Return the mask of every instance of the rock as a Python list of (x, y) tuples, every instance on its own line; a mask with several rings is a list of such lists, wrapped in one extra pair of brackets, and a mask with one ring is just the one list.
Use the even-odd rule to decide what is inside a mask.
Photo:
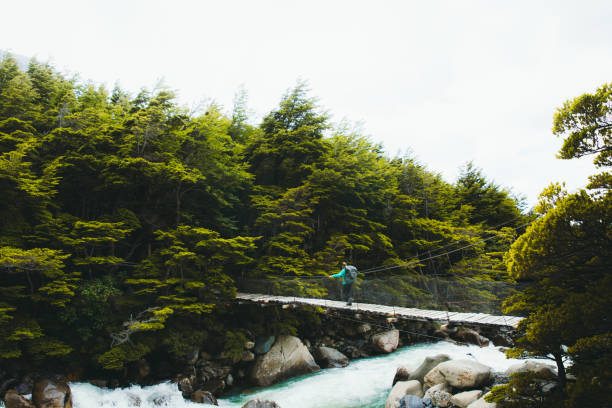
[(137, 395), (126, 391), (126, 395), (128, 400), (128, 407), (140, 407), (142, 403), (142, 402), (141, 398)]
[(429, 398), (434, 406), (441, 408), (447, 408), (453, 405), (451, 403), (452, 396), (449, 392), (441, 391), (435, 391), (430, 394)]
[(494, 345), (499, 346), (507, 347), (511, 347), (513, 346), (513, 342), (511, 337), (506, 333), (500, 332), (498, 332), (493, 335), (491, 339), (494, 344)]
[(271, 348), (275, 342), (275, 336), (258, 336), (256, 339), (254, 349), (253, 348), (254, 353), (259, 355), (267, 353)]
[(4, 399), (6, 408), (36, 408), (32, 402), (21, 395), (14, 390), (10, 390), (5, 393)]
[(414, 395), (420, 398), (424, 396), (423, 395), (421, 383), (415, 380), (409, 381), (401, 381), (396, 383), (393, 387), (389, 394), (385, 404), (385, 408), (400, 408), (400, 400), (406, 395)]
[(399, 404), (399, 408), (423, 408), (427, 405), (424, 404), (424, 400), (415, 395), (406, 395), (400, 400)]
[(452, 360), (441, 363), (429, 372), (424, 379), (425, 385), (430, 387), (440, 383), (445, 382), (453, 387), (461, 389), (472, 389), (477, 388), (488, 383), (492, 380), (492, 372), (490, 368), (473, 360)]
[(396, 350), (398, 346), (399, 340), (399, 330), (392, 330), (377, 334), (372, 337), (371, 341), (377, 351), (383, 353), (387, 354), (392, 352)]
[(474, 390), (470, 391), (467, 391), (456, 394), (452, 396), (451, 403), (460, 408), (467, 408), (467, 406), (481, 397), (483, 393), (481, 390)]
[(37, 408), (72, 408), (71, 390), (67, 383), (44, 378), (36, 381), (34, 385), (32, 396), (32, 401)]
[(515, 364), (511, 366), (506, 370), (505, 374), (509, 376), (516, 373), (532, 372), (538, 379), (557, 379), (557, 373), (555, 369), (550, 365), (538, 362), (530, 361), (524, 361), (524, 362)]
[(138, 375), (139, 379), (143, 379), (147, 377), (150, 373), (151, 372), (151, 368), (148, 362), (144, 359), (140, 359), (138, 362)]
[(209, 391), (214, 394), (218, 394), (222, 392), (225, 388), (226, 384), (224, 380), (222, 379), (215, 378), (206, 382), (203, 387), (205, 391)]
[(394, 385), (399, 381), (407, 381), (410, 379), (411, 373), (410, 369), (404, 366), (401, 366), (397, 368), (396, 373), (394, 377), (392, 385)]
[(187, 377), (182, 377), (182, 376), (178, 379), (177, 384), (180, 391), (181, 391), (184, 398), (189, 398), (192, 394), (194, 390), (193, 389), (191, 378)]
[(333, 348), (321, 346), (316, 349), (315, 354), (315, 360), (320, 367), (325, 368), (336, 368), (348, 366), (349, 362), (349, 358), (337, 350)]
[(368, 323), (364, 323), (360, 325), (359, 325), (356, 330), (358, 334), (365, 334), (371, 331), (371, 327)]
[(275, 402), (270, 400), (266, 400), (256, 399), (254, 400), (250, 400), (240, 408), (282, 408)]
[(409, 380), (419, 380), (423, 385), (425, 375), (427, 374), (440, 363), (450, 360), (449, 356), (445, 354), (441, 354), (431, 357), (426, 357), (419, 367), (414, 370), (410, 376)]
[(218, 405), (218, 403), (214, 395), (207, 391), (199, 390), (193, 393), (191, 397), (191, 401), (198, 403), (202, 403), (212, 405)]
[(466, 343), (474, 344), (480, 346), (487, 346), (489, 343), (489, 339), (480, 335), (479, 333), (474, 330), (465, 327), (461, 327), (451, 336), (456, 340)]
[(250, 350), (254, 348), (255, 347), (255, 343), (252, 341), (247, 341), (244, 346), (244, 347), (246, 350)]
[(250, 375), (251, 380), (257, 385), (262, 386), (268, 386), (277, 382), (293, 376), (314, 372), (320, 369), (307, 349), (297, 337), (291, 336), (280, 336), (266, 355), (258, 356), (252, 369)]
[(450, 406), (450, 401), (452, 397), (451, 391), (452, 391), (451, 387), (444, 383), (440, 383), (428, 389), (425, 393), (425, 398), (430, 399), (433, 405), (441, 408), (445, 408)]
[(444, 383), (440, 383), (435, 385), (428, 389), (427, 390), (424, 395), (425, 398), (431, 398), (431, 394), (437, 391), (443, 391), (449, 393), (451, 393), (452, 389), (448, 384)]
[(481, 398), (471, 403), (466, 407), (469, 408), (496, 408), (496, 403), (490, 403), (486, 402), (484, 398), (489, 394), (487, 393)]
[(99, 388), (106, 388), (108, 385), (108, 381), (106, 380), (95, 379), (91, 380), (88, 380), (87, 382)]
[(244, 350), (241, 360), (243, 362), (247, 362), (254, 361), (255, 359), (255, 355), (253, 352), (246, 350)]

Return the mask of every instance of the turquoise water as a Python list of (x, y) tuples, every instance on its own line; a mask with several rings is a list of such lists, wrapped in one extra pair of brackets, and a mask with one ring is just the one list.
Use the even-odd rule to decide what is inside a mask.
[[(380, 408), (384, 406), (397, 366), (404, 365), (412, 369), (419, 366), (425, 357), (443, 353), (447, 354), (453, 359), (472, 358), (491, 367), (496, 371), (503, 371), (518, 360), (506, 359), (503, 353), (493, 347), (461, 346), (446, 342), (437, 342), (404, 347), (391, 354), (353, 361), (347, 367), (322, 370), (316, 373), (294, 378), (267, 388), (255, 388), (244, 390), (238, 394), (219, 399), (219, 407), (239, 408), (249, 400), (257, 398), (274, 400), (283, 408)], [(175, 408), (208, 406), (184, 401), (176, 385), (169, 382), (148, 387), (133, 386), (129, 388), (112, 390), (95, 387), (89, 384), (79, 383), (70, 383), (73, 394), (74, 408), (112, 407), (117, 408), (125, 408), (138, 406), (142, 408), (165, 407)], [(140, 399), (139, 405), (135, 404)]]

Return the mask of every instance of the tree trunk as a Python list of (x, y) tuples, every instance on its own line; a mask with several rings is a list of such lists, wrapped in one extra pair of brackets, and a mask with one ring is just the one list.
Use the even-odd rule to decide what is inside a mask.
[(558, 352), (553, 354), (557, 367), (558, 376), (559, 380), (559, 383), (562, 389), (564, 389), (566, 384), (566, 374), (561, 352)]

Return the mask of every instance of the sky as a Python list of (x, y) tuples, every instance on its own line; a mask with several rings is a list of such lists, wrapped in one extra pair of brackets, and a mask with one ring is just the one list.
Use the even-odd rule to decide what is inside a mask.
[(553, 113), (567, 100), (594, 90), (612, 79), (612, 3), (605, 1), (506, 1), (430, 0), (426, 1), (290, 0), (159, 1), (155, 0), (23, 0), (4, 3), (0, 35), (0, 49), (52, 63), (59, 71), (79, 74), (80, 78), (113, 87), (115, 83), (135, 94), (141, 87), (153, 88), (162, 78), (165, 85), (177, 91), (182, 105), (191, 106), (213, 100), (230, 112), (234, 95), (242, 87), (247, 90), (254, 123), (277, 106), (283, 94), (299, 80), (306, 80), (322, 108), (331, 113), (334, 122), (356, 122), (372, 142), (382, 143), (387, 154), (413, 157), (449, 182), (455, 182), (462, 165), (471, 160), (491, 181), (526, 198), (529, 205), (534, 205), (541, 190), (553, 181), (565, 182), (570, 191), (583, 187), (594, 170), (591, 158), (565, 161), (554, 158), (562, 141), (551, 133)]

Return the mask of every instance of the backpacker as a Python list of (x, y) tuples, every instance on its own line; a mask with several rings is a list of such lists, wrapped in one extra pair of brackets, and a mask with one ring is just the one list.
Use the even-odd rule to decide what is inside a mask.
[(352, 284), (356, 279), (358, 274), (357, 268), (356, 267), (351, 265), (347, 265), (345, 268), (344, 282), (348, 284)]

